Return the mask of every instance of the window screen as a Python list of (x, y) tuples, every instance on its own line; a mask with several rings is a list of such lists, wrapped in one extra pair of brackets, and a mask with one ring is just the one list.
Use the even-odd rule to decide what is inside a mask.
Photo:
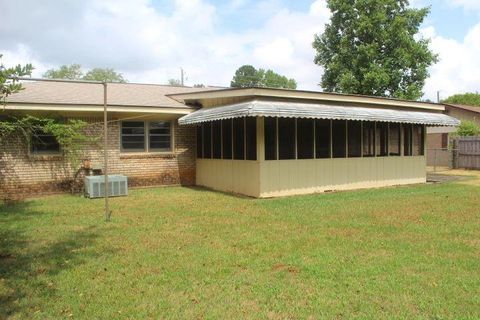
[(245, 150), (245, 144), (244, 146), (245, 140), (244, 141), (245, 136), (244, 134), (245, 132), (244, 127), (245, 125), (244, 118), (235, 118), (237, 119), (233, 119), (233, 141), (234, 159), (240, 160), (244, 160)]
[(223, 159), (232, 159), (232, 121), (233, 120), (230, 119), (226, 120), (222, 120), (222, 139)]
[(171, 150), (171, 123), (166, 121), (157, 121), (153, 122), (149, 122), (149, 150), (154, 151), (167, 151)]
[(257, 153), (256, 146), (257, 148), (256, 139), (256, 118), (254, 117), (247, 117), (245, 121), (246, 121), (246, 160), (256, 160), (257, 158)]
[(388, 154), (388, 124), (383, 122), (377, 122), (376, 125), (376, 150), (377, 156), (387, 156)]
[(363, 122), (363, 156), (366, 157), (374, 157), (375, 155), (375, 122), (367, 121), (368, 122)]
[(348, 126), (348, 157), (361, 157), (362, 153), (361, 152), (362, 126), (362, 123), (359, 121), (349, 121), (347, 122)]
[(211, 130), (211, 122), (208, 122), (203, 124), (203, 135), (204, 139), (203, 144), (203, 154), (204, 158), (211, 158), (212, 154), (211, 149), (212, 151), (212, 144), (211, 137), (212, 139)]
[(145, 122), (141, 121), (123, 121), (121, 131), (121, 141), (122, 151), (130, 152), (141, 151), (145, 151)]
[(277, 131), (276, 124), (277, 118), (270, 117), (266, 117), (264, 120), (264, 124), (265, 146), (265, 160), (277, 160)]
[(222, 137), (221, 122), (219, 121), (216, 121), (212, 122), (212, 158), (217, 159), (221, 159)]
[(419, 125), (415, 124), (417, 125), (413, 125), (412, 146), (413, 151), (413, 155), (416, 156), (424, 155), (424, 127), (421, 125)]
[(392, 156), (400, 156), (400, 149), (401, 137), (400, 124), (396, 123), (390, 123), (389, 126), (389, 155)]
[(278, 128), (279, 158), (280, 160), (287, 159), (295, 159), (295, 119), (291, 118), (278, 118)]
[(344, 120), (333, 120), (332, 123), (332, 137), (333, 153), (333, 157), (336, 158), (342, 158), (346, 157), (346, 121)]
[(197, 141), (197, 158), (201, 158), (203, 157), (202, 152), (203, 154), (203, 134), (202, 125), (199, 125), (196, 127), (197, 131), (197, 137), (196, 135)]
[(297, 119), (297, 147), (298, 159), (310, 159), (314, 158), (314, 120), (310, 119)]
[(36, 130), (32, 135), (31, 144), (31, 153), (60, 153), (60, 146), (54, 135), (46, 133), (40, 130)]
[(441, 148), (448, 148), (449, 138), (448, 140), (449, 136), (448, 138), (448, 133), (442, 133), (441, 136)]
[(316, 158), (330, 158), (331, 154), (331, 149), (330, 151), (331, 143), (330, 139), (331, 133), (331, 120), (326, 120), (322, 119), (320, 120), (315, 120), (315, 140)]
[(407, 156), (411, 156), (412, 154), (412, 125), (408, 124), (404, 124), (406, 125), (403, 125), (404, 135), (404, 155)]

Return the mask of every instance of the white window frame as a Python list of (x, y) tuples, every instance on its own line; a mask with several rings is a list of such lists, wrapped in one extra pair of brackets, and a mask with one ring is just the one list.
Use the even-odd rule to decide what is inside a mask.
[[(119, 140), (120, 138), (120, 149), (121, 153), (130, 154), (140, 153), (141, 154), (149, 153), (162, 154), (170, 154), (174, 152), (174, 131), (175, 133), (174, 126), (174, 121), (168, 120), (158, 120), (144, 121), (127, 120), (123, 121), (120, 121)], [(143, 122), (144, 126), (144, 150), (131, 150), (123, 148), (123, 136), (122, 131), (124, 122)], [(170, 123), (170, 149), (166, 150), (158, 149), (150, 149), (150, 122), (166, 122)]]

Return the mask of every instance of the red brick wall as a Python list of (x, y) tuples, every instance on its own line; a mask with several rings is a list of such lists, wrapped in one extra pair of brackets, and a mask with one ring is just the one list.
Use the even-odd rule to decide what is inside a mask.
[[(120, 122), (111, 122), (109, 126), (109, 144), (108, 149), (109, 163), (109, 174), (123, 174), (128, 176), (130, 186), (179, 185), (193, 185), (195, 181), (195, 128), (179, 126), (174, 119), (174, 151), (170, 153), (120, 153)], [(59, 155), (51, 156), (30, 155), (27, 143), (19, 137), (12, 137), (0, 148), (0, 199), (13, 199), (43, 194), (71, 191), (73, 172), (63, 156)], [(103, 168), (103, 127), (101, 119), (90, 118), (86, 119), (89, 123), (87, 129), (88, 135), (98, 137), (97, 142), (86, 145), (82, 154), (82, 158), (89, 161), (93, 167)], [(79, 191), (83, 180), (83, 170), (81, 170), (76, 184)]]

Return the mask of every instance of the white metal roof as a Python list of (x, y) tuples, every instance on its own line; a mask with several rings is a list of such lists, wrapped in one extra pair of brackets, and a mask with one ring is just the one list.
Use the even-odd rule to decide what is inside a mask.
[(321, 104), (315, 104), (292, 102), (284, 102), (255, 100), (219, 107), (200, 109), (179, 119), (179, 124), (184, 125), (249, 116), (305, 118), (319, 119), (352, 120), (388, 122), (404, 123), (423, 124), (430, 126), (457, 126), (461, 123), (457, 119), (441, 113), (414, 111), (409, 111), (380, 108), (344, 106), (337, 106)]

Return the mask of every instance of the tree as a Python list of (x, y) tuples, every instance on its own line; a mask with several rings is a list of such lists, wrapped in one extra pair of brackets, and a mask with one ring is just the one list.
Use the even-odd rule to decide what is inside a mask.
[(180, 80), (171, 78), (172, 79), (168, 79), (168, 84), (172, 86), (182, 86), (181, 82)]
[(25, 66), (17, 65), (14, 67), (8, 68), (4, 66), (1, 62), (2, 54), (0, 54), (0, 102), (5, 103), (8, 96), (19, 91), (23, 89), (21, 83), (17, 82), (16, 78), (26, 76), (30, 76), (34, 68), (31, 64), (26, 64)]
[(46, 71), (43, 75), (43, 78), (52, 79), (58, 79), (77, 80), (81, 80), (83, 76), (83, 73), (81, 69), (81, 65), (77, 64), (73, 64), (71, 65), (63, 65), (61, 66), (57, 69), (50, 69)]
[(467, 93), (463, 94), (459, 94), (453, 95), (442, 101), (444, 103), (455, 104), (466, 105), (475, 106), (479, 106), (480, 108), (480, 94), (478, 93)]
[(419, 99), (422, 95), (422, 91), (425, 81), (429, 74), (427, 68), (437, 61), (437, 56), (428, 48), (429, 40), (424, 38), (416, 39), (421, 24), (429, 12), (430, 8), (414, 9), (409, 7), (409, 0), (358, 0), (354, 1), (334, 0), (327, 0), (328, 6), (332, 13), (330, 22), (326, 25), (324, 33), (315, 35), (313, 44), (316, 54), (314, 61), (317, 65), (323, 66), (325, 70), (320, 84), (326, 91), (400, 98), (407, 99)]
[(237, 69), (233, 78), (231, 82), (231, 87), (265, 87), (282, 88), (295, 89), (297, 85), (296, 81), (293, 79), (289, 79), (286, 77), (276, 73), (272, 70), (257, 69), (250, 65), (244, 65)]
[(258, 71), (263, 72), (263, 75), (262, 86), (269, 87), (277, 88), (281, 88), (296, 89), (297, 85), (296, 81), (293, 79), (289, 79), (286, 77), (276, 73), (271, 70), (264, 71), (261, 69)]
[(244, 65), (237, 69), (233, 78), (231, 82), (231, 87), (253, 87), (261, 85), (261, 76), (258, 72), (253, 66), (249, 65)]
[(122, 74), (115, 71), (114, 69), (110, 68), (93, 68), (85, 74), (82, 78), (83, 80), (98, 81), (111, 82), (126, 83), (127, 81), (123, 76)]
[(85, 74), (83, 73), (82, 68), (80, 64), (74, 64), (70, 65), (63, 65), (56, 69), (51, 69), (47, 71), (43, 74), (43, 78), (52, 79), (80, 80), (98, 81), (115, 82), (125, 83), (127, 81), (122, 74), (117, 72), (111, 68), (94, 68), (90, 70)]
[(458, 136), (475, 136), (480, 134), (480, 128), (475, 122), (466, 120), (468, 121), (462, 121), (456, 132)]

